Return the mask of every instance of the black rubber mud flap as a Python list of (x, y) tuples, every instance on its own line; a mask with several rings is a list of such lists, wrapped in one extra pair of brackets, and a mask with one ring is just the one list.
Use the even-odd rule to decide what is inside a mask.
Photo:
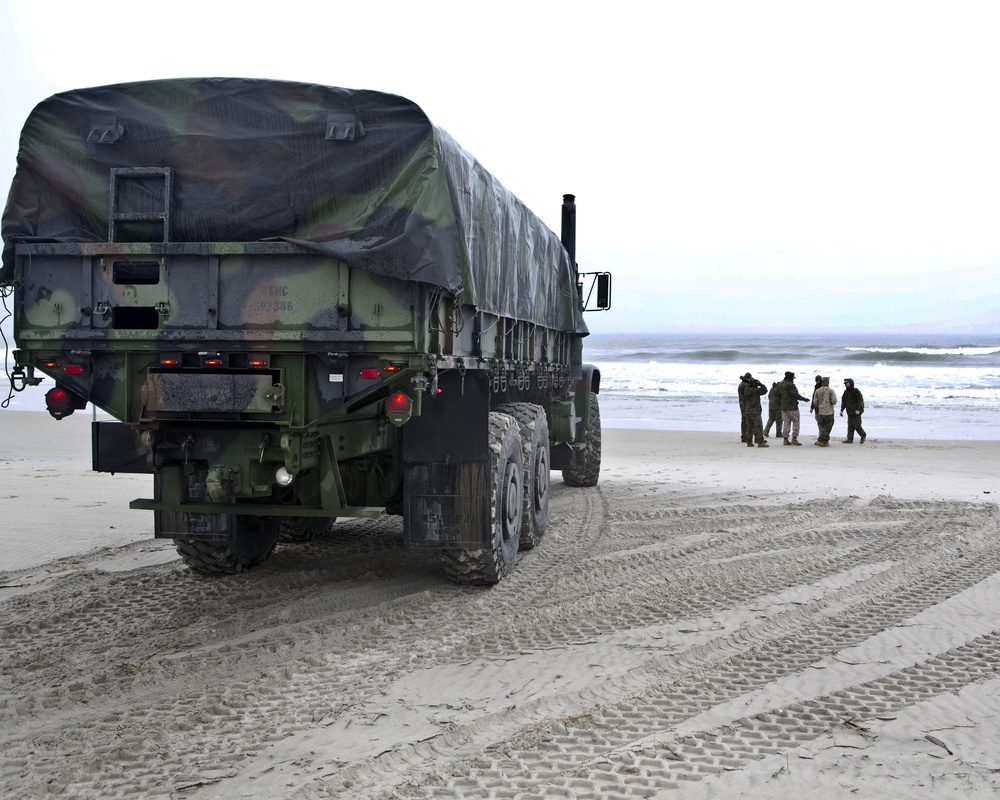
[(488, 441), (489, 421), (488, 385), (482, 373), (470, 372), (463, 379), (456, 371), (439, 375), (439, 393), (424, 402), (421, 416), (412, 419), (401, 428), (404, 469), (404, 537), (406, 546), (440, 548), (479, 548), (490, 546), (490, 470)]
[(120, 473), (151, 473), (147, 458), (147, 452), (141, 443), (139, 433), (129, 425), (117, 422), (93, 421), (91, 425), (92, 429), (92, 469), (99, 472)]

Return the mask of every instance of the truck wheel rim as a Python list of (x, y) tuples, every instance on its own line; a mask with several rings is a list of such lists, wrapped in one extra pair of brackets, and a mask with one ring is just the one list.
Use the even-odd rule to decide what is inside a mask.
[(542, 508), (549, 489), (549, 471), (546, 447), (540, 447), (537, 452), (535, 464), (534, 487), (535, 485), (534, 500), (535, 509), (538, 510)]
[(513, 536), (519, 535), (520, 519), (523, 507), (523, 502), (520, 484), (520, 471), (516, 463), (508, 463), (506, 467), (503, 508), (504, 508), (503, 535), (505, 540)]

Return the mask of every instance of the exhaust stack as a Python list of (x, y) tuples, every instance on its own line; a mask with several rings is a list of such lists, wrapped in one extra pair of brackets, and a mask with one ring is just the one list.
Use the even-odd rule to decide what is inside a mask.
[(563, 199), (561, 225), (561, 241), (568, 254), (574, 269), (576, 269), (577, 265), (575, 253), (576, 241), (576, 216), (575, 195), (571, 194), (564, 194)]

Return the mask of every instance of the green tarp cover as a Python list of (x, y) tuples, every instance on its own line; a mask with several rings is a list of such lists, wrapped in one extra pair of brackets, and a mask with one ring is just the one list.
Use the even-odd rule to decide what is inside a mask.
[[(2, 219), (4, 277), (9, 281), (16, 242), (107, 242), (111, 168), (171, 168), (173, 183), (168, 238), (173, 242), (245, 242), (281, 239), (329, 254), (355, 268), (379, 275), (423, 282), (457, 293), (483, 311), (559, 329), (586, 333), (577, 295), (575, 270), (558, 237), (412, 102), (397, 95), (293, 82), (209, 77), (140, 82), (69, 91), (49, 97), (33, 110), (22, 131), (15, 175)], [(124, 180), (116, 193), (119, 213), (148, 213), (163, 209), (162, 181)]]

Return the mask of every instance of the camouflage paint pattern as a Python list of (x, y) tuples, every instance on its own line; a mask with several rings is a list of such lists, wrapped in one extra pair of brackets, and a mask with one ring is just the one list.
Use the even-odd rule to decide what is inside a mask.
[[(462, 402), (442, 405), (438, 377), (448, 373), (447, 391), (461, 399), (474, 373), (488, 403), (528, 401), (550, 409), (555, 440), (571, 442), (577, 437), (573, 381), (581, 374), (579, 338), (585, 334), (573, 263), (553, 233), (411, 102), (391, 95), (284, 82), (186, 78), (64, 92), (38, 105), (24, 127), (15, 177), (3, 217), (4, 247), (0, 283), (14, 288), (16, 363), (54, 378), (75, 400), (92, 402), (131, 427), (134, 441), (102, 422), (95, 427), (95, 469), (156, 472), (156, 497), (132, 503), (136, 508), (308, 516), (369, 516), (399, 504), (403, 475), (399, 424), (437, 413), (443, 432)], [(155, 177), (124, 178), (111, 190), (111, 169), (169, 168), (172, 189)], [(406, 393), (413, 407), (393, 421), (386, 402), (396, 391)], [(278, 466), (297, 476), (292, 488), (276, 487), (273, 477)]]
[[(290, 241), (373, 275), (423, 282), (457, 294), (481, 311), (579, 333), (586, 333), (576, 295), (575, 270), (556, 235), (409, 100), (390, 94), (281, 81), (238, 79), (174, 79), (81, 89), (55, 95), (36, 106), (23, 127), (16, 171), (1, 224), (4, 242), (2, 279), (9, 280), (15, 242), (103, 242), (109, 239), (109, 175), (111, 168), (166, 167), (175, 173), (167, 238), (175, 242), (251, 242), (269, 239)], [(165, 207), (154, 181), (127, 180), (116, 193), (122, 212), (149, 213)], [(131, 233), (149, 234), (140, 222)]]

